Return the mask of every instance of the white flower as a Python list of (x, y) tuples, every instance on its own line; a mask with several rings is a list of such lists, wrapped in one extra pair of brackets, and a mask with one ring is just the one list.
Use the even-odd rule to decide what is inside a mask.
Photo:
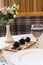
[(19, 5), (17, 5), (16, 7), (17, 11), (19, 9)]
[(7, 10), (10, 10), (12, 8), (8, 7)]
[(18, 16), (14, 15), (13, 17), (16, 18)]
[(11, 10), (16, 10), (16, 8), (11, 8)]
[(11, 10), (9, 6), (7, 9), (8, 12), (11, 12)]
[(11, 7), (16, 7), (16, 4), (15, 4)]
[(16, 15), (18, 15), (18, 12), (16, 10)]
[(11, 6), (11, 10), (14, 8), (16, 8), (16, 4), (15, 4)]
[(11, 15), (14, 15), (14, 11), (10, 12), (13, 14)]

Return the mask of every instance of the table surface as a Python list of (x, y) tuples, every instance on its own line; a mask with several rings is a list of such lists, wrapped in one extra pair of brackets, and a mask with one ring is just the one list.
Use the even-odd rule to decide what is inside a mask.
[[(2, 53), (0, 53), (0, 57), (1, 55), (4, 56), (7, 61), (8, 65), (13, 65), (10, 59), (12, 55), (13, 54), (17, 52), (14, 52), (2, 50)], [(32, 34), (24, 34), (22, 35), (14, 35), (13, 37), (15, 41), (17, 41), (23, 37), (23, 38), (30, 37), (32, 41), (33, 39), (33, 41), (36, 40)], [(7, 37), (0, 37), (0, 49), (2, 46), (2, 48), (6, 45), (3, 45), (8, 43), (5, 43), (5, 38)], [(43, 34), (42, 34), (39, 39), (39, 48), (42, 48), (43, 50)], [(33, 45), (28, 48), (28, 49), (32, 49), (36, 48), (36, 44)], [(10, 43), (9, 42), (9, 44), (10, 44)]]

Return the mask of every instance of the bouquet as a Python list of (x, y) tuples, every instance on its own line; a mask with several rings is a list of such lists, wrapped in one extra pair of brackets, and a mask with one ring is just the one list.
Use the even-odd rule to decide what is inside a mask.
[(12, 6), (6, 7), (0, 9), (0, 22), (3, 24), (7, 25), (11, 23), (12, 21), (13, 23), (13, 21), (16, 17), (18, 15), (19, 5), (13, 4)]

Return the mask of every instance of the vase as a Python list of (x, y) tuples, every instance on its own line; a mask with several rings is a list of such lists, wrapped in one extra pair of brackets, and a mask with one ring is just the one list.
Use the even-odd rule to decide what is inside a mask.
[(12, 36), (11, 37), (10, 29), (10, 25), (6, 25), (6, 37), (5, 42), (10, 43), (14, 42), (14, 40)]

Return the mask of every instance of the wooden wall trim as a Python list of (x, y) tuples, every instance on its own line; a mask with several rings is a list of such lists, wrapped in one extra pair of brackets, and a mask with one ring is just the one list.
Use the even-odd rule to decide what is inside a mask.
[(43, 12), (22, 12), (17, 15), (19, 16), (43, 16)]

